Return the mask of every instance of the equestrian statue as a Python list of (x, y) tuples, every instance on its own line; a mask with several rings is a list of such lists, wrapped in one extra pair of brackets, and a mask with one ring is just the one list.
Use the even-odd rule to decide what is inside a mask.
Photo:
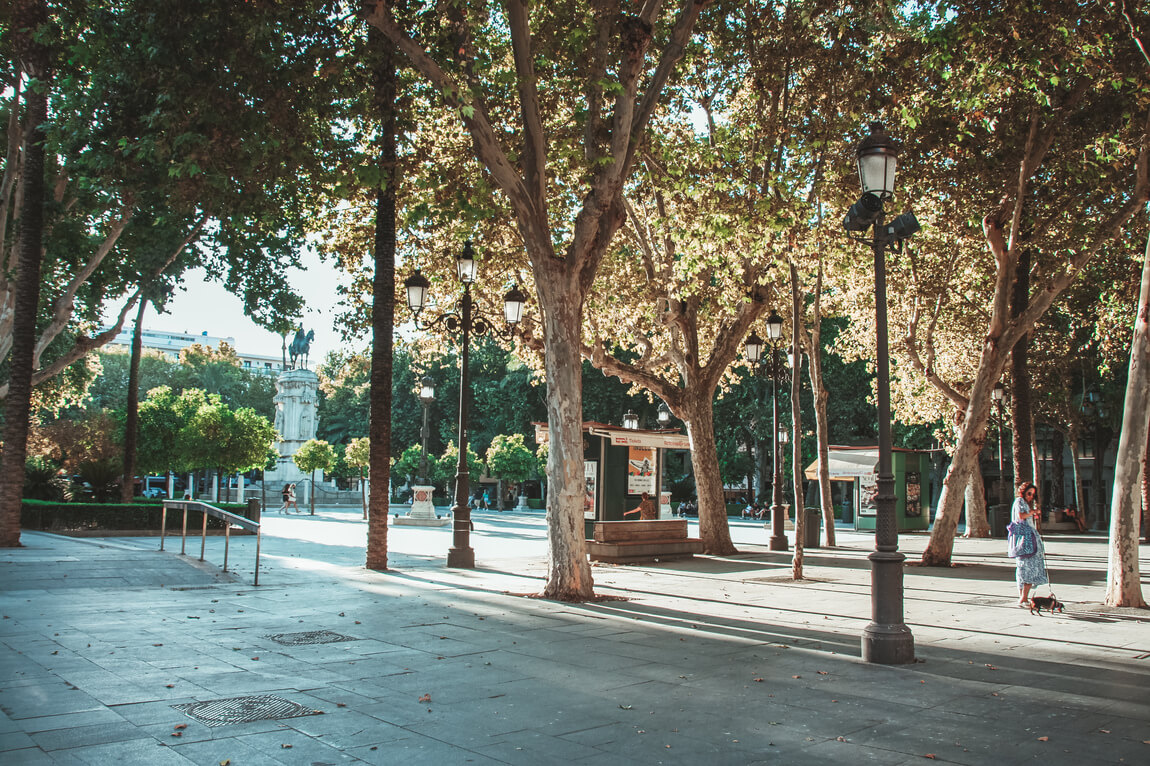
[(307, 361), (311, 343), (314, 339), (314, 331), (310, 330), (305, 334), (301, 325), (297, 330), (293, 340), (289, 347), (290, 361), (290, 365), (289, 369), (296, 369), (298, 359), (300, 369), (306, 369)]

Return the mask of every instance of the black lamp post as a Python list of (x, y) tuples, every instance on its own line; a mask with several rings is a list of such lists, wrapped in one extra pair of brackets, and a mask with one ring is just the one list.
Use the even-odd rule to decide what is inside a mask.
[(992, 398), (997, 408), (998, 416), (998, 440), (999, 504), (1005, 506), (1008, 502), (1007, 488), (1008, 484), (1005, 471), (1004, 448), (1004, 436), (1005, 426), (1004, 411), (1005, 387), (1000, 380), (994, 386), (992, 390)]
[(430, 484), (428, 453), (429, 429), (429, 409), (435, 398), (434, 380), (429, 376), (424, 376), (421, 381), (421, 385), (419, 397), (423, 407), (423, 416), (421, 436), (422, 443), (421, 460), (420, 466), (423, 485)]
[(476, 276), (476, 266), (472, 244), (468, 240), (456, 260), (458, 278), (463, 287), (463, 292), (454, 312), (444, 314), (421, 326), (419, 320), (430, 286), (429, 281), (417, 270), (405, 282), (408, 304), (418, 328), (425, 329), (441, 324), (450, 332), (460, 334), (461, 346), (458, 439), (459, 460), (458, 458), (453, 517), (453, 546), (448, 550), (447, 567), (471, 568), (475, 567), (474, 552), (470, 544), (471, 525), (469, 497), (469, 477), (467, 460), (468, 444), (468, 412), (471, 395), (468, 370), (471, 335), (495, 334), (508, 338), (521, 319), (526, 297), (516, 284), (504, 297), (506, 328), (501, 331), (475, 306), (471, 294), (471, 286)]
[(773, 464), (771, 522), (772, 533), (769, 539), (769, 549), (773, 551), (788, 551), (788, 543), (784, 529), (785, 521), (781, 490), (781, 471), (778, 405), (778, 392), (781, 380), (785, 374), (779, 342), (782, 336), (783, 320), (773, 310), (766, 322), (766, 328), (771, 344), (771, 354), (765, 361), (763, 357), (764, 342), (753, 332), (745, 342), (745, 357), (757, 370), (761, 369), (771, 376), (772, 384), (772, 422)]
[[(903, 213), (888, 225), (883, 222), (884, 202), (893, 198), (898, 149), (880, 122), (870, 124), (870, 133), (857, 147), (857, 163), (863, 195), (850, 209), (843, 223), (849, 237), (872, 246), (874, 260), (876, 305), (877, 385), (879, 447), (876, 506), (876, 550), (868, 557), (872, 563), (872, 622), (863, 630), (862, 654), (864, 661), (888, 664), (901, 664), (914, 662), (914, 639), (903, 618), (903, 564), (905, 557), (898, 549), (898, 540), (892, 456), (885, 247), (901, 248), (901, 242), (918, 231), (919, 225), (912, 212)], [(872, 229), (869, 239), (863, 234)]]

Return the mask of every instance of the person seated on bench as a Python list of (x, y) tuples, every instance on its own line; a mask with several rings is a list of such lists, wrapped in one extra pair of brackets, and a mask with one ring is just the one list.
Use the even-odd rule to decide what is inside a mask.
[(1074, 522), (1076, 525), (1079, 532), (1083, 533), (1087, 531), (1087, 525), (1082, 514), (1080, 514), (1074, 506), (1070, 506), (1064, 509), (1063, 514), (1066, 519)]
[(657, 520), (658, 516), (658, 512), (653, 501), (650, 498), (647, 492), (643, 492), (641, 496), (641, 501), (637, 507), (629, 511), (624, 512), (624, 516), (638, 513), (640, 516), (640, 520)]

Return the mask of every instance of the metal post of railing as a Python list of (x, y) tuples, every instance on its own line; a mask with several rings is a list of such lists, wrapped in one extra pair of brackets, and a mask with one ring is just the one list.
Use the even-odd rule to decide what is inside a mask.
[(256, 532), (257, 538), (257, 543), (254, 578), (254, 585), (258, 587), (260, 550), (261, 536), (261, 528), (257, 528)]
[(167, 509), (166, 505), (161, 505), (161, 535), (160, 550), (163, 551), (165, 542), (166, 532), (166, 515)]
[(209, 514), (205, 508), (202, 515), (203, 517), (201, 539), (201, 550), (200, 561), (204, 561), (206, 541), (207, 521)]
[(186, 541), (187, 519), (188, 507), (185, 505), (183, 509), (182, 537), (181, 546), (181, 555), (185, 554)]
[(225, 518), (224, 522), (225, 526), (225, 553), (224, 558), (223, 571), (227, 573), (230, 536), (230, 525)]

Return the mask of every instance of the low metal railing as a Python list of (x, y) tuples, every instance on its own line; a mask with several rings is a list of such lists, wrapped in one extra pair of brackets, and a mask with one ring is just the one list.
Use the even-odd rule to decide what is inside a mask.
[(205, 561), (207, 522), (209, 516), (221, 519), (224, 523), (225, 550), (224, 554), (223, 571), (227, 573), (230, 541), (230, 529), (234, 526), (256, 534), (256, 546), (254, 580), (254, 585), (258, 587), (260, 547), (261, 540), (260, 523), (199, 501), (181, 500), (164, 500), (161, 523), (160, 550), (164, 550), (166, 535), (166, 522), (168, 510), (182, 511), (181, 555), (186, 555), (186, 542), (189, 511), (202, 512), (201, 546), (200, 561)]

